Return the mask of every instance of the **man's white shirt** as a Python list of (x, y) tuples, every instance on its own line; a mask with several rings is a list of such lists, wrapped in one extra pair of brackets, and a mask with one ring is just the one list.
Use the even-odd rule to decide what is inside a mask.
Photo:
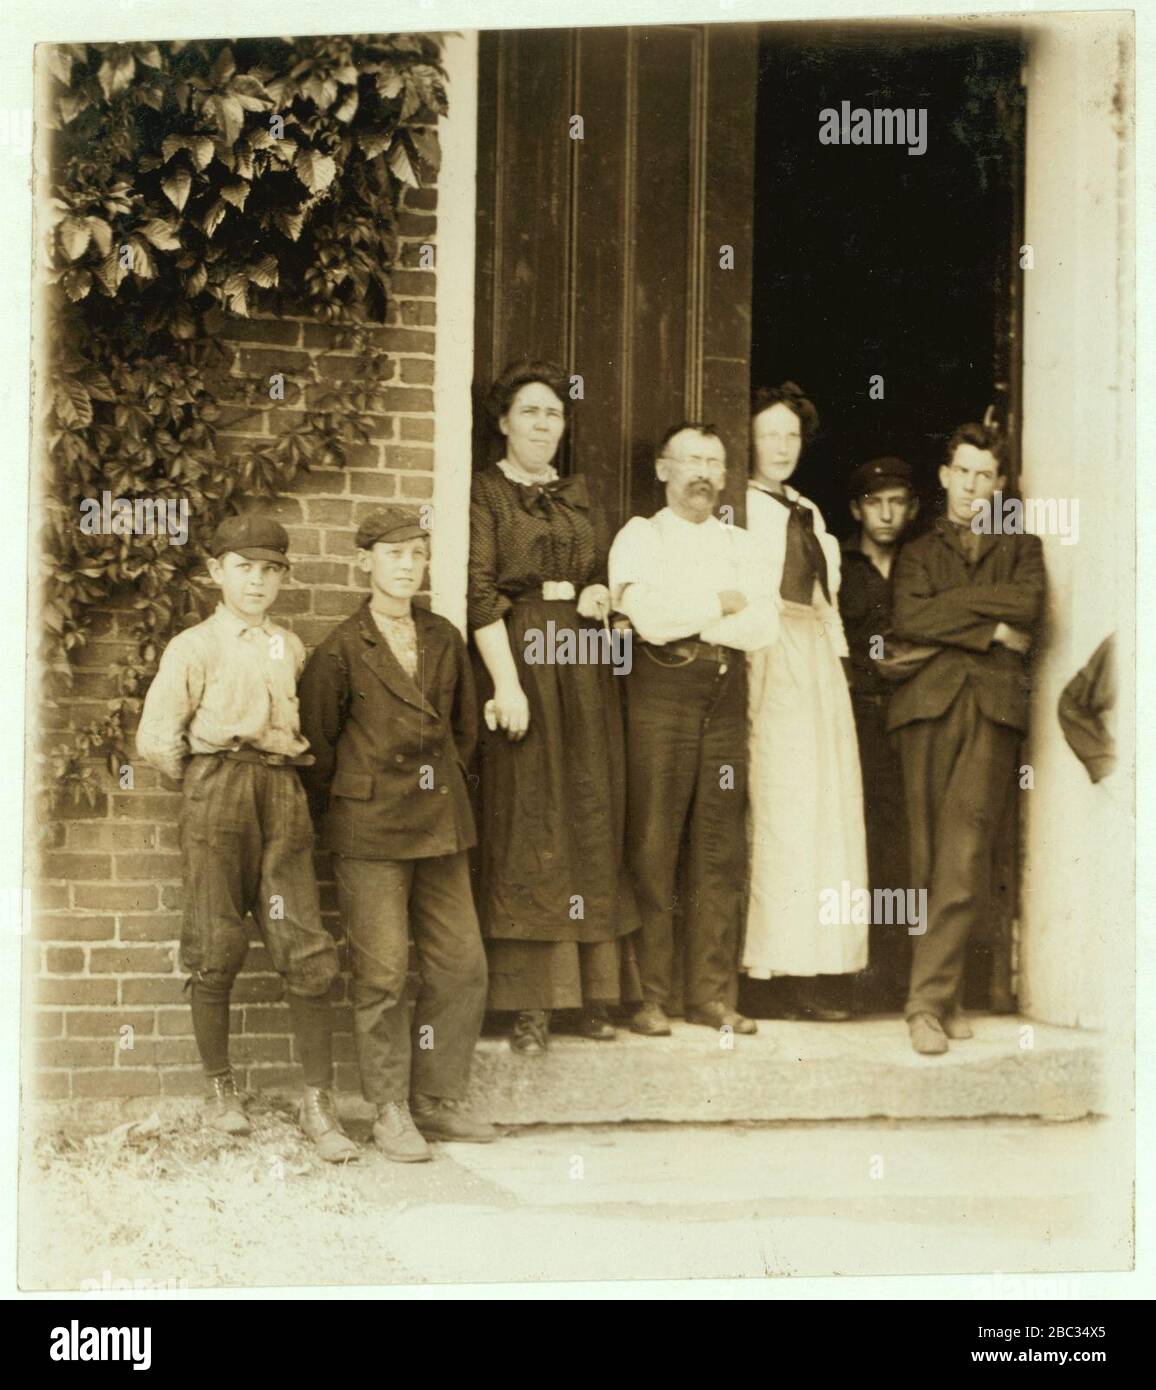
[[(773, 643), (777, 636), (778, 612), (774, 594), (770, 592), (766, 566), (760, 562), (749, 532), (711, 516), (699, 523), (688, 521), (666, 507), (651, 517), (633, 517), (614, 539), (609, 556), (609, 583), (613, 607), (627, 616), (641, 640), (657, 645), (690, 637), (751, 652)], [(740, 612), (724, 616), (718, 594), (727, 590), (739, 591), (747, 598), (747, 606)]]

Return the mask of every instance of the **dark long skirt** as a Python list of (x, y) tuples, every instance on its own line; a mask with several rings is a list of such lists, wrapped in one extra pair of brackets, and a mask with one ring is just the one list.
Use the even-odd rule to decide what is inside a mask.
[[(638, 926), (624, 862), (625, 768), (620, 683), (609, 664), (527, 663), (526, 634), (535, 629), (547, 635), (551, 621), (556, 640), (565, 629), (599, 631), (598, 625), (578, 617), (574, 601), (518, 600), (506, 619), (511, 648), (530, 707), (530, 730), (520, 743), (482, 727), (480, 757), (479, 914), (490, 951), (490, 1008), (503, 1010), (559, 1008), (638, 997), (632, 950), (622, 953), (620, 941)], [(489, 677), (481, 670), (479, 684), (483, 701), (493, 694)]]

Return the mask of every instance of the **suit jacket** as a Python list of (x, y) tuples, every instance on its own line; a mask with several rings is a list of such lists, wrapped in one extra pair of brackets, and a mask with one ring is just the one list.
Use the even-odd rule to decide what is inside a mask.
[(981, 534), (974, 563), (969, 560), (960, 532), (941, 516), (929, 532), (903, 547), (894, 566), (893, 632), (898, 638), (943, 648), (921, 670), (895, 690), (890, 703), (888, 725), (891, 730), (914, 721), (942, 717), (967, 681), (972, 683), (981, 712), (992, 721), (1021, 730), (1027, 728), (1031, 682), (1027, 659), (992, 640), (998, 621), (1034, 633), (1043, 611), (1046, 581), (1040, 537), (1029, 534)]
[(316, 762), (300, 771), (315, 814), (325, 818), (322, 846), (334, 853), (354, 857), (396, 860), (438, 856), (464, 851), (477, 843), (465, 772), (476, 740), (475, 686), (464, 642), (451, 622), (427, 610), (414, 607), (419, 663), (417, 680), (410, 678), (375, 625), (367, 602), (316, 649), (307, 664), (299, 686), (301, 725)]

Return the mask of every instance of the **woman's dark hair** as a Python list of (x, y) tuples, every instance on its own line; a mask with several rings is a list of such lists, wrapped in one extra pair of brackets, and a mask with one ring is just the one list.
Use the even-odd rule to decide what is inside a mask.
[(819, 420), (817, 409), (801, 388), (795, 382), (787, 381), (777, 386), (760, 388), (754, 392), (751, 402), (751, 421), (764, 411), (777, 404), (783, 404), (795, 414), (800, 421), (803, 443), (808, 443), (818, 430)]
[(569, 413), (569, 378), (563, 369), (554, 362), (542, 360), (521, 360), (508, 365), (493, 383), (488, 398), (488, 409), (495, 428), (498, 422), (508, 411), (518, 391), (527, 384), (542, 383), (555, 393), (562, 403), (564, 412)]

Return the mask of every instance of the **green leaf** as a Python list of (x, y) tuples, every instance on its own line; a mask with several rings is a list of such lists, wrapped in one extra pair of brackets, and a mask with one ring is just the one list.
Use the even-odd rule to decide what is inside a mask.
[(247, 268), (248, 280), (262, 288), (273, 288), (278, 284), (279, 270), (276, 260), (272, 255), (268, 255)]
[(111, 52), (105, 59), (98, 72), (98, 78), (106, 99), (111, 102), (114, 98), (124, 92), (130, 85), (136, 70), (136, 63), (132, 53), (126, 50)]
[(367, 157), (372, 159), (384, 152), (390, 145), (392, 138), (391, 132), (385, 131), (362, 131), (357, 134), (357, 142)]
[(76, 261), (87, 248), (92, 236), (92, 231), (86, 219), (69, 216), (61, 223), (59, 233), (60, 243), (69, 260)]
[(201, 224), (206, 235), (211, 239), (227, 213), (227, 205), (223, 199), (218, 198), (207, 211), (202, 219)]
[(236, 68), (232, 50), (227, 46), (221, 50), (210, 71), (210, 81), (214, 87), (221, 87), (234, 75)]
[(177, 167), (162, 180), (162, 189), (178, 211), (183, 211), (188, 199), (192, 184), (192, 177), (189, 171), (182, 167)]
[(221, 197), (227, 202), (242, 211), (250, 191), (250, 184), (243, 179), (229, 182), (221, 187), (220, 192)]
[(162, 219), (154, 219), (140, 226), (140, 232), (155, 249), (168, 252), (181, 250), (182, 246), (179, 236), (179, 229), (176, 224)]
[(336, 174), (336, 165), (333, 159), (314, 150), (302, 149), (298, 154), (294, 164), (294, 170), (300, 180), (311, 193), (317, 193), (325, 190), (332, 182)]
[(244, 109), (237, 98), (227, 94), (215, 94), (209, 99), (208, 108), (213, 114), (226, 140), (231, 146), (241, 134), (244, 122)]
[(388, 156), (388, 161), (391, 171), (401, 182), (415, 187), (420, 186), (420, 182), (414, 170), (409, 151), (402, 135), (399, 133), (395, 139)]
[(81, 268), (71, 268), (62, 277), (61, 284), (71, 301), (78, 302), (87, 297), (92, 287), (92, 275), (88, 270)]
[(57, 378), (54, 384), (54, 404), (56, 417), (64, 428), (83, 428), (91, 424), (93, 418), (91, 401), (85, 388), (79, 381), (69, 377)]
[(101, 255), (106, 256), (111, 252), (112, 234), (111, 228), (105, 220), (91, 215), (85, 220), (92, 235), (92, 239)]
[(155, 43), (133, 43), (133, 50), (137, 59), (144, 64), (155, 69), (160, 69), (162, 65), (160, 50)]

